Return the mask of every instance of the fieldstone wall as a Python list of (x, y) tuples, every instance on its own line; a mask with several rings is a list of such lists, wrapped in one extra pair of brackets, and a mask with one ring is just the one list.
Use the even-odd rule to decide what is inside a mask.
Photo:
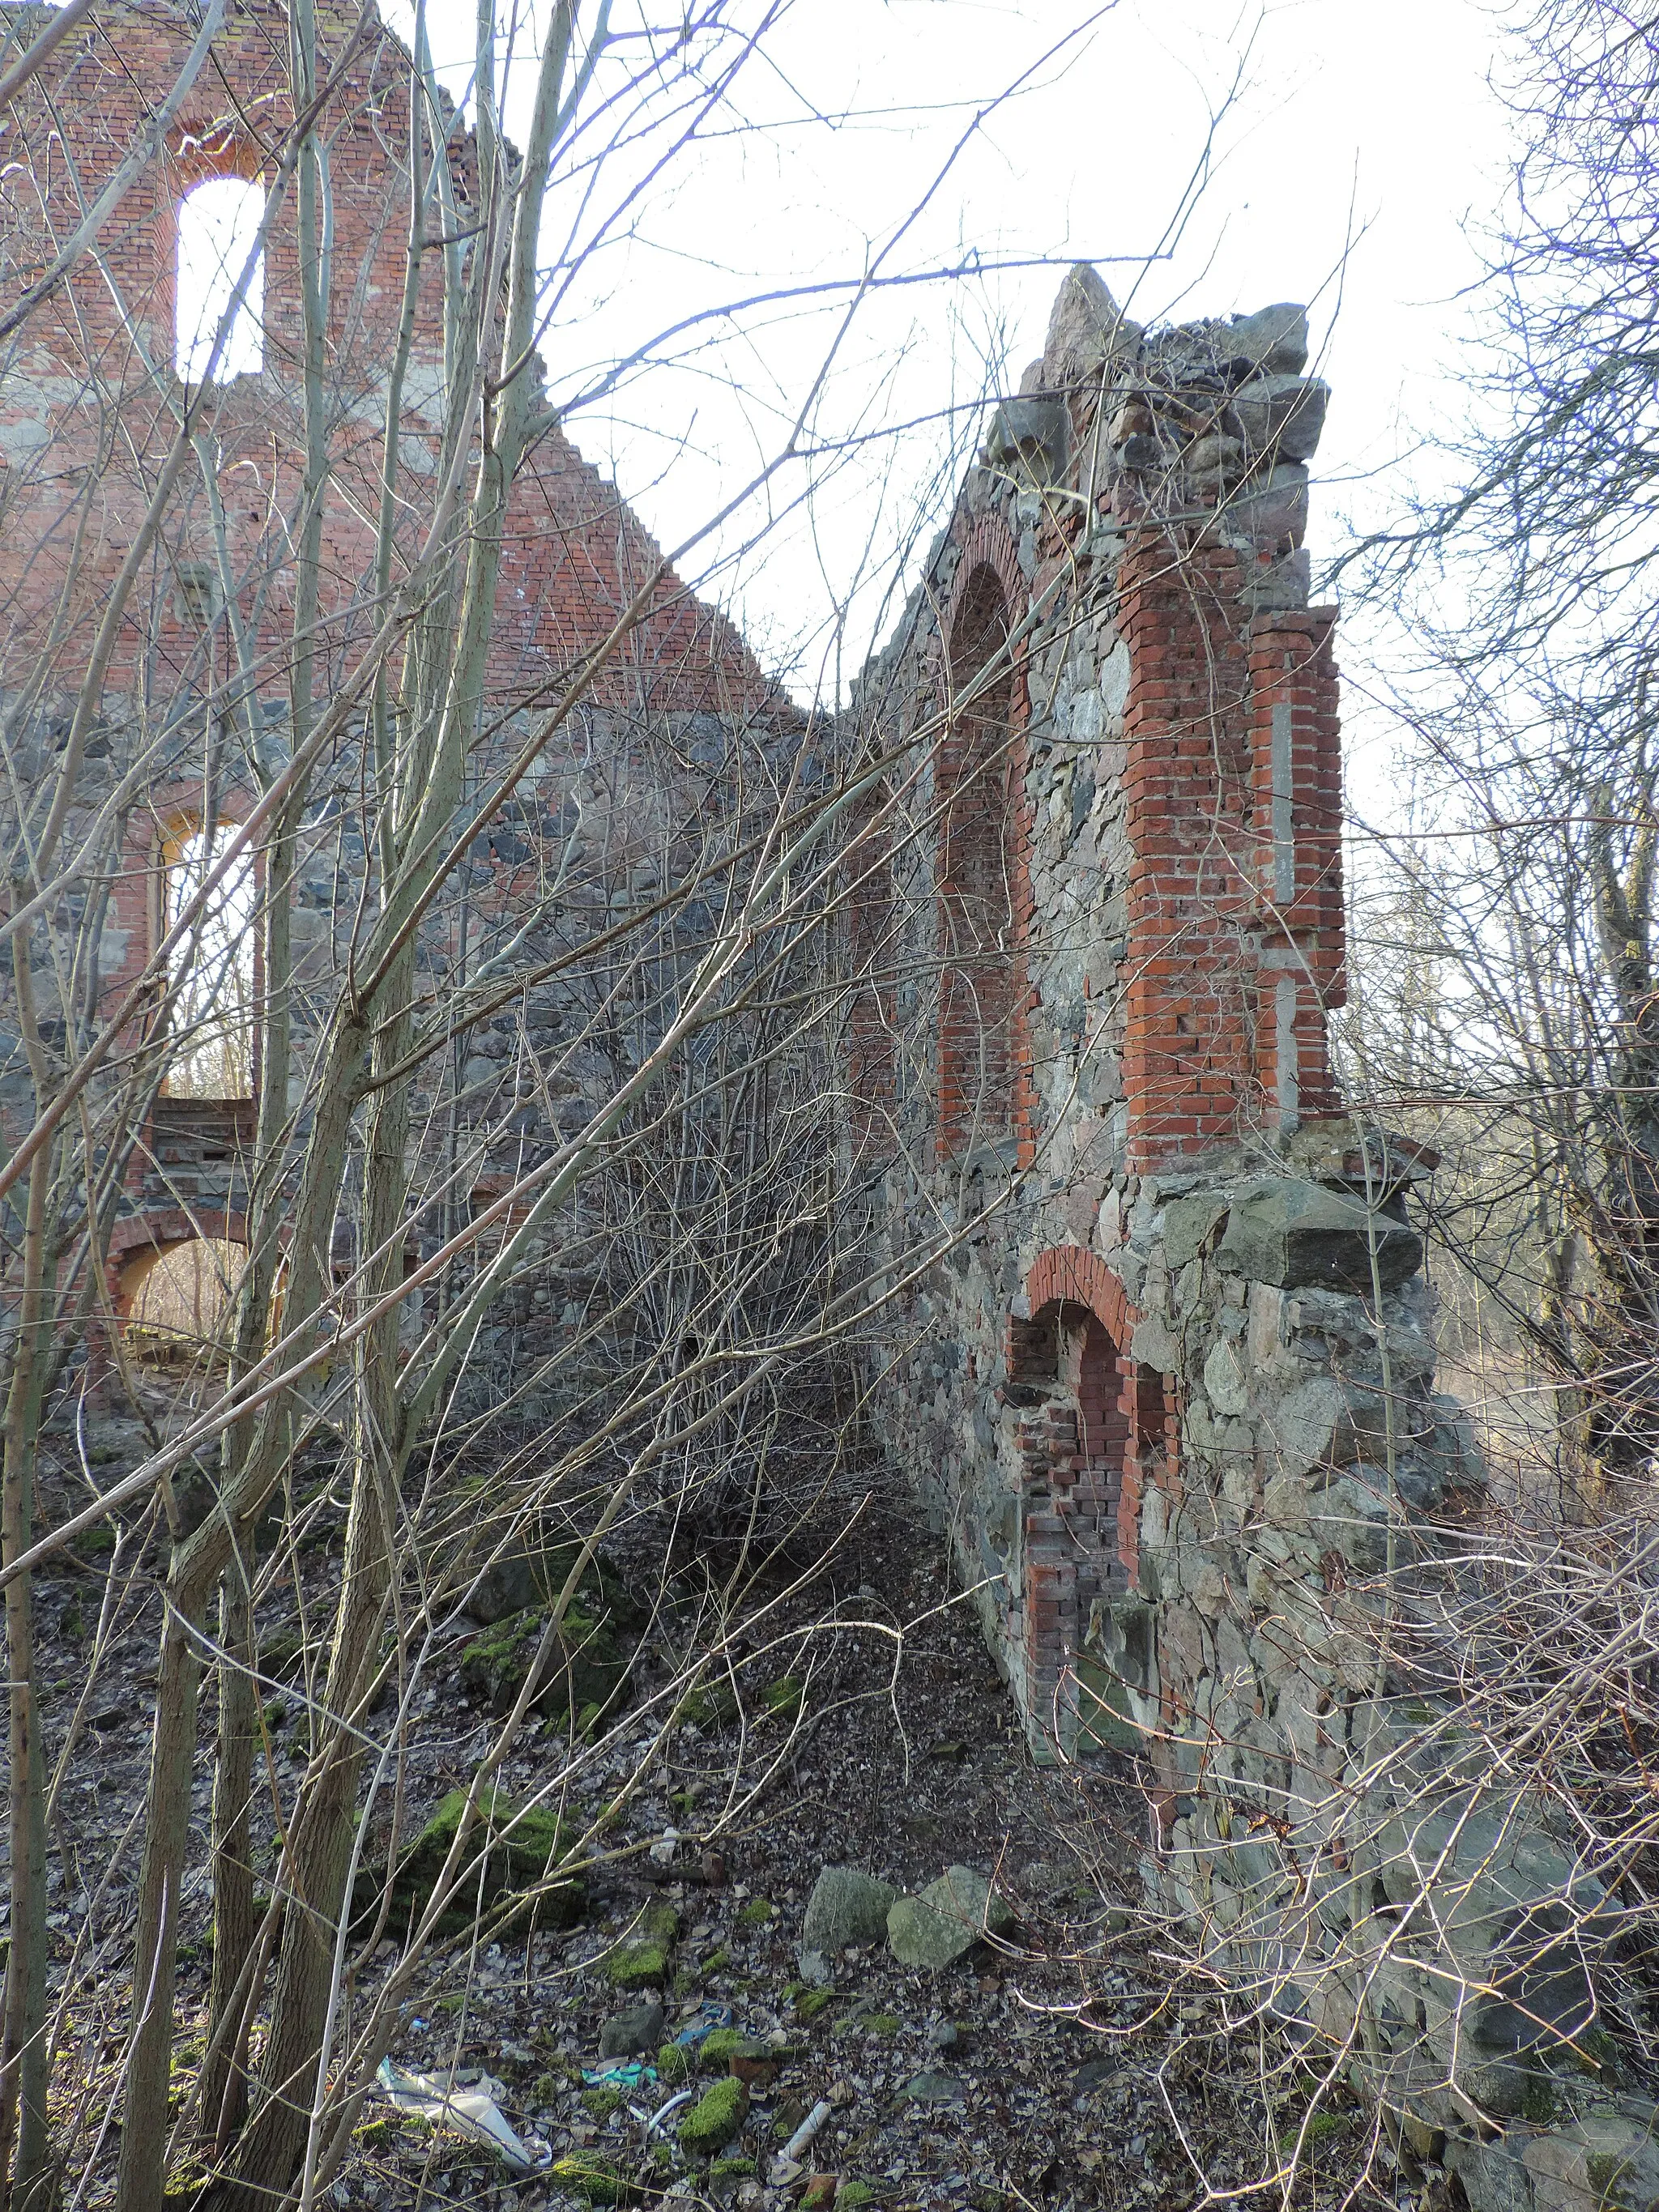
[(1328, 396), (1310, 376), (1299, 308), (1142, 332), (1083, 269), (1061, 289), (1043, 355), (1001, 408), (892, 642), (864, 672), (853, 740), (896, 762), (855, 837), (848, 1181), (867, 1192), (866, 1245), (899, 1273), (925, 1225), (941, 1255), (900, 1297), (877, 1380), (884, 1432), (951, 1550), (1040, 1759), (1127, 1754), (1148, 1799), (1147, 1881), (1241, 1988), (1379, 2101), (1403, 2158), (1444, 2158), (1483, 2208), (1646, 2201), (1648, 2108), (1618, 2101), (1594, 1974), (1619, 1923), (1601, 1877), (1457, 1729), (1455, 1665), (1434, 1607), (1486, 1506), (1469, 1420), (1434, 1388), (1432, 1310), (1410, 1197), (1433, 1160), (1347, 1115), (1330, 1074), (1325, 1021), (1344, 994), (1334, 609), (1307, 605), (1307, 475)]

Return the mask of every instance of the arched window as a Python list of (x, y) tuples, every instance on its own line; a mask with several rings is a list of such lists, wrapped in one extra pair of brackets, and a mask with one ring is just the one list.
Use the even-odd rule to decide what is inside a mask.
[(240, 374), (258, 373), (263, 368), (264, 254), (255, 250), (264, 211), (264, 195), (258, 185), (240, 178), (221, 176), (196, 185), (185, 198), (178, 209), (175, 276), (175, 361), (179, 378), (195, 385), (206, 380), (222, 323), (234, 305), (234, 312), (212, 370), (215, 381), (223, 383)]
[[(169, 1029), (177, 1043), (161, 1087), (164, 1096), (211, 1100), (239, 1100), (252, 1097), (255, 877), (252, 859), (245, 850), (216, 886), (204, 911), (173, 948), (169, 959), (169, 981), (176, 987)], [(224, 854), (235, 825), (221, 823), (210, 835), (201, 824), (186, 821), (163, 843), (164, 927), (171, 933)]]
[(939, 755), (940, 866), (939, 905), (941, 967), (939, 1123), (941, 1139), (949, 1152), (997, 1142), (1014, 1127), (1014, 1019), (1018, 970), (1011, 837), (1012, 674), (1007, 653), (1008, 609), (995, 572), (983, 566), (969, 579), (951, 638), (951, 703)]

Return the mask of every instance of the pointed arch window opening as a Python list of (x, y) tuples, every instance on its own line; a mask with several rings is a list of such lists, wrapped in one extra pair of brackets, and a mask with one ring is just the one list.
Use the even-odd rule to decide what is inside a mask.
[(939, 1133), (947, 1153), (1003, 1141), (1014, 1131), (1015, 1009), (1018, 990), (1015, 886), (1010, 836), (1012, 671), (1009, 658), (1010, 613), (1000, 580), (988, 567), (971, 577), (953, 628), (950, 650), (951, 700), (941, 757), (941, 799)]

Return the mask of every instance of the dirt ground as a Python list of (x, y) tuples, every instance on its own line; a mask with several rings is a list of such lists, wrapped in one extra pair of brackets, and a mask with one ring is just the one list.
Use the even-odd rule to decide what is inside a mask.
[[(400, 2069), (497, 2090), (501, 2112), (540, 2163), (530, 2175), (374, 2094), (331, 2199), (338, 2205), (488, 2204), (498, 2212), (626, 2199), (757, 2207), (842, 2207), (1190, 2206), (1261, 2187), (1309, 2106), (1308, 2061), (1256, 2022), (1229, 2021), (1224, 1998), (1191, 1970), (1188, 1942), (1145, 1908), (1138, 1870), (1147, 1821), (1131, 1763), (1111, 1754), (1063, 1770), (1035, 1765), (968, 1605), (952, 1590), (941, 1545), (902, 1513), (867, 1500), (851, 1529), (805, 1571), (801, 1546), (751, 1577), (731, 1642), (745, 1711), (659, 1729), (677, 1620), (707, 1613), (715, 1569), (694, 1562), (635, 1657), (634, 1705), (572, 1764), (568, 1724), (539, 1723), (500, 1778), (514, 1802), (550, 1802), (566, 1820), (589, 1820), (621, 1796), (578, 1923), (478, 1948), (461, 1938), (426, 1962), (390, 2055)], [(115, 2142), (112, 2089), (129, 1999), (125, 1980), (160, 1611), (154, 1580), (96, 1551), (41, 1585), (52, 1749), (77, 1731), (52, 1813), (64, 1871), (52, 1911), (53, 1940), (80, 1992), (58, 2033), (90, 2204), (103, 2197)], [(821, 1869), (844, 1863), (915, 1891), (958, 1863), (986, 1874), (1014, 1914), (1011, 1932), (941, 1972), (907, 1970), (879, 1943), (801, 1965), (801, 1917)], [(683, 2151), (677, 2128), (713, 2069), (677, 2081), (648, 2044), (635, 2075), (595, 2081), (605, 2022), (658, 1996), (665, 2013), (653, 2045), (713, 2017), (763, 2045), (741, 2125), (712, 2160)], [(437, 1649), (409, 1721), (406, 1784), (414, 1820), (471, 1778), (494, 1725), (461, 1687), (459, 1657), (476, 1627), (460, 1620)], [(1309, 2154), (1288, 2193), (1300, 2204), (1342, 2203), (1370, 2148), (1364, 2116), (1340, 2094), (1321, 2099)], [(186, 2112), (211, 1945), (204, 1863), (185, 1899), (176, 2110)], [(304, 1658), (266, 1707), (271, 1752), (263, 1844), (305, 1759)], [(320, 1522), (270, 1649), (325, 1638), (337, 1537)], [(615, 1986), (617, 1950), (670, 1906), (675, 1931), (654, 1990)], [(787, 2187), (772, 2184), (781, 2144), (822, 2100), (832, 2108)], [(390, 1937), (356, 1974), (354, 2003), (368, 1996), (398, 1955)], [(198, 1811), (204, 1846), (211, 1771), (203, 1758)], [(1390, 2203), (1411, 2193), (1389, 2174)]]

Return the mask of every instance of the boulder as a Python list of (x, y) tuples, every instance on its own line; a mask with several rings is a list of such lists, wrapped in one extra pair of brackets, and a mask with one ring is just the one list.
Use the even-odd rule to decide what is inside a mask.
[(1450, 2139), (1445, 2158), (1475, 2212), (1651, 2212), (1659, 2201), (1659, 2150), (1650, 2123), (1620, 2113), (1591, 2113), (1557, 2130), (1538, 2131), (1518, 2128), (1486, 2140)]
[(661, 2002), (651, 2002), (623, 2008), (606, 2021), (600, 2031), (599, 2049), (601, 2057), (626, 2057), (655, 2051), (660, 2038), (665, 2015)]
[(926, 2106), (959, 2104), (966, 2101), (963, 2084), (954, 2076), (938, 2071), (924, 2071), (912, 2078), (902, 2093), (906, 2101)]
[(940, 1971), (963, 1957), (984, 1935), (1005, 1935), (1012, 1926), (1012, 1913), (983, 1875), (966, 1866), (954, 1865), (919, 1894), (896, 1898), (887, 1916), (887, 1938), (891, 1953), (905, 1966)]
[[(580, 1717), (590, 1705), (604, 1711), (625, 1697), (629, 1663), (606, 1623), (573, 1607), (567, 1611), (562, 1629), (547, 1658), (535, 1702), (538, 1711)], [(545, 1620), (538, 1610), (509, 1616), (465, 1647), (460, 1659), (460, 1679), (467, 1692), (499, 1715), (511, 1709), (541, 1644)]]
[(1307, 364), (1309, 343), (1307, 310), (1300, 303), (1275, 303), (1249, 315), (1237, 318), (1224, 331), (1224, 342), (1229, 358), (1239, 365), (1279, 374), (1299, 375)]
[(878, 1943), (886, 1936), (889, 1911), (899, 1893), (894, 1886), (855, 1869), (834, 1864), (822, 1869), (809, 1899), (802, 1925), (802, 1949), (831, 1956), (847, 1946)]
[(1130, 351), (1142, 337), (1141, 326), (1127, 317), (1091, 264), (1079, 263), (1069, 271), (1055, 300), (1045, 342), (1042, 372), (1050, 388), (1062, 389), (1097, 371), (1103, 362), (1115, 353)]
[(1328, 387), (1320, 380), (1273, 374), (1252, 380), (1237, 390), (1231, 404), (1249, 448), (1259, 454), (1271, 450), (1278, 458), (1289, 461), (1305, 461), (1314, 454), (1322, 430), (1329, 398)]
[(1236, 1197), (1218, 1251), (1218, 1264), (1225, 1271), (1278, 1287), (1318, 1286), (1364, 1294), (1372, 1289), (1371, 1254), (1375, 1243), (1377, 1270), (1383, 1288), (1393, 1287), (1418, 1271), (1424, 1253), (1421, 1239), (1401, 1221), (1368, 1208), (1358, 1197), (1298, 1179), (1273, 1177), (1250, 1185)]

